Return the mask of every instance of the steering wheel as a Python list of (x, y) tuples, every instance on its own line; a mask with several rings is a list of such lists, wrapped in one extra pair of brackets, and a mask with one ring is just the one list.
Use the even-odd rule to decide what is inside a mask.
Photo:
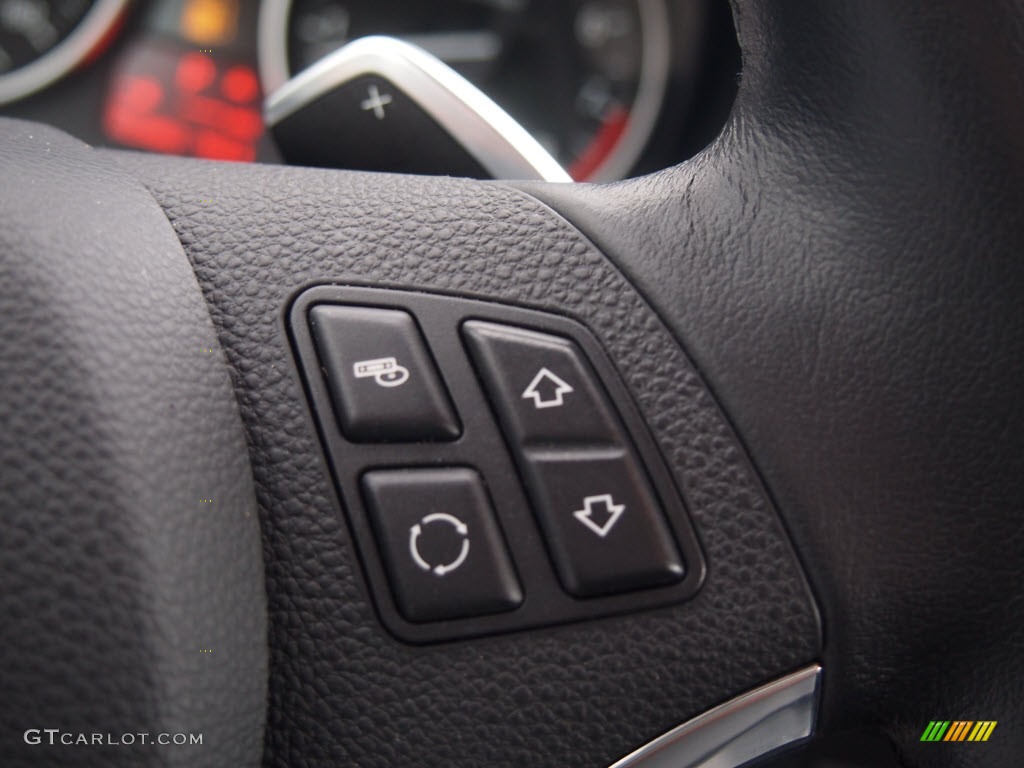
[[(744, 60), (738, 98), (725, 131), (698, 157), (660, 173), (607, 186), (493, 182), (216, 163), (92, 149), (51, 128), (14, 121), (0, 122), (0, 349), (1, 594), (0, 749), (5, 765), (505, 765), (558, 766), (657, 765), (658, 736), (703, 729), (795, 674), (820, 683), (800, 740), (742, 754), (788, 764), (874, 765), (877, 745), (904, 766), (1014, 766), (1024, 752), (1024, 612), (1020, 576), (1024, 560), (1024, 311), (1024, 12), (1014, 3), (907, 2), (896, 4), (735, 0), (733, 10)], [(413, 643), (389, 630), (349, 508), (354, 503), (298, 355), (290, 309), (311, 286), (475, 300), (508, 312), (531, 310), (581, 329), (620, 409), (636, 415), (682, 499), (706, 569), (693, 594), (659, 606), (623, 598), (602, 615)], [(986, 739), (926, 739), (935, 722), (995, 723)], [(490, 414), (462, 412), (466, 430)], [(363, 461), (355, 444), (343, 461)]]

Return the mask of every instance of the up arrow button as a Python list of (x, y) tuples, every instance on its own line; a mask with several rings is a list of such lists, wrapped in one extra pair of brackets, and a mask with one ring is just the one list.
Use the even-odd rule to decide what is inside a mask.
[(546, 368), (542, 367), (522, 394), (523, 399), (532, 399), (535, 408), (540, 409), (563, 406), (565, 395), (574, 392), (574, 388)]
[(628, 443), (617, 415), (590, 364), (574, 341), (564, 337), (481, 320), (464, 322), (463, 333), (469, 353), (510, 442), (524, 447), (532, 445), (569, 445), (622, 446)]

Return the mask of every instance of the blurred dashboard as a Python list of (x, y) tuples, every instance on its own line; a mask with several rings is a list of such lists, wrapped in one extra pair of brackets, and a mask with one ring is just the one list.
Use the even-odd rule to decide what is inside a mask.
[(528, 129), (577, 180), (610, 180), (666, 167), (696, 153), (714, 137), (725, 121), (734, 96), (741, 62), (726, 0), (377, 0), (33, 0), (0, 0), (0, 114), (52, 124), (94, 145), (236, 161), (280, 162), (279, 156), (264, 129), (261, 114), (263, 98), (291, 77), (350, 40), (370, 34), (394, 35), (428, 50), (479, 87)]

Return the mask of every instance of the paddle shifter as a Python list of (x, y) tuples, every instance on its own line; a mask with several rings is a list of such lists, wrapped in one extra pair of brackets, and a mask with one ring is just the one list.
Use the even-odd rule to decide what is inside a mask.
[(293, 78), (268, 97), (264, 108), (265, 120), (288, 164), (423, 174), (464, 176), (481, 179), (571, 181), (570, 177), (542, 146), (490, 98), (440, 60), (416, 46), (389, 37), (373, 36), (352, 41)]

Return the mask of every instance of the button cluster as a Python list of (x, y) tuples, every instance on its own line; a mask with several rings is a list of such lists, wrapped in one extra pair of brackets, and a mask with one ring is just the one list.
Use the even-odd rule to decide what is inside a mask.
[[(695, 590), (702, 570), (696, 542), (677, 495), (647, 433), (608, 365), (596, 367), (579, 342), (592, 344), (583, 329), (564, 319), (462, 300), (359, 289), (313, 289), (293, 309), (292, 330), (317, 419), (386, 625), (408, 640), (434, 640), (576, 619), (681, 599)], [(395, 304), (365, 300), (385, 293)]]
[(683, 577), (684, 567), (655, 498), (613, 408), (575, 343), (565, 338), (489, 322), (468, 321), (462, 331), (524, 477), (536, 513), (543, 528), (562, 583), (575, 596), (586, 597), (671, 583)]

